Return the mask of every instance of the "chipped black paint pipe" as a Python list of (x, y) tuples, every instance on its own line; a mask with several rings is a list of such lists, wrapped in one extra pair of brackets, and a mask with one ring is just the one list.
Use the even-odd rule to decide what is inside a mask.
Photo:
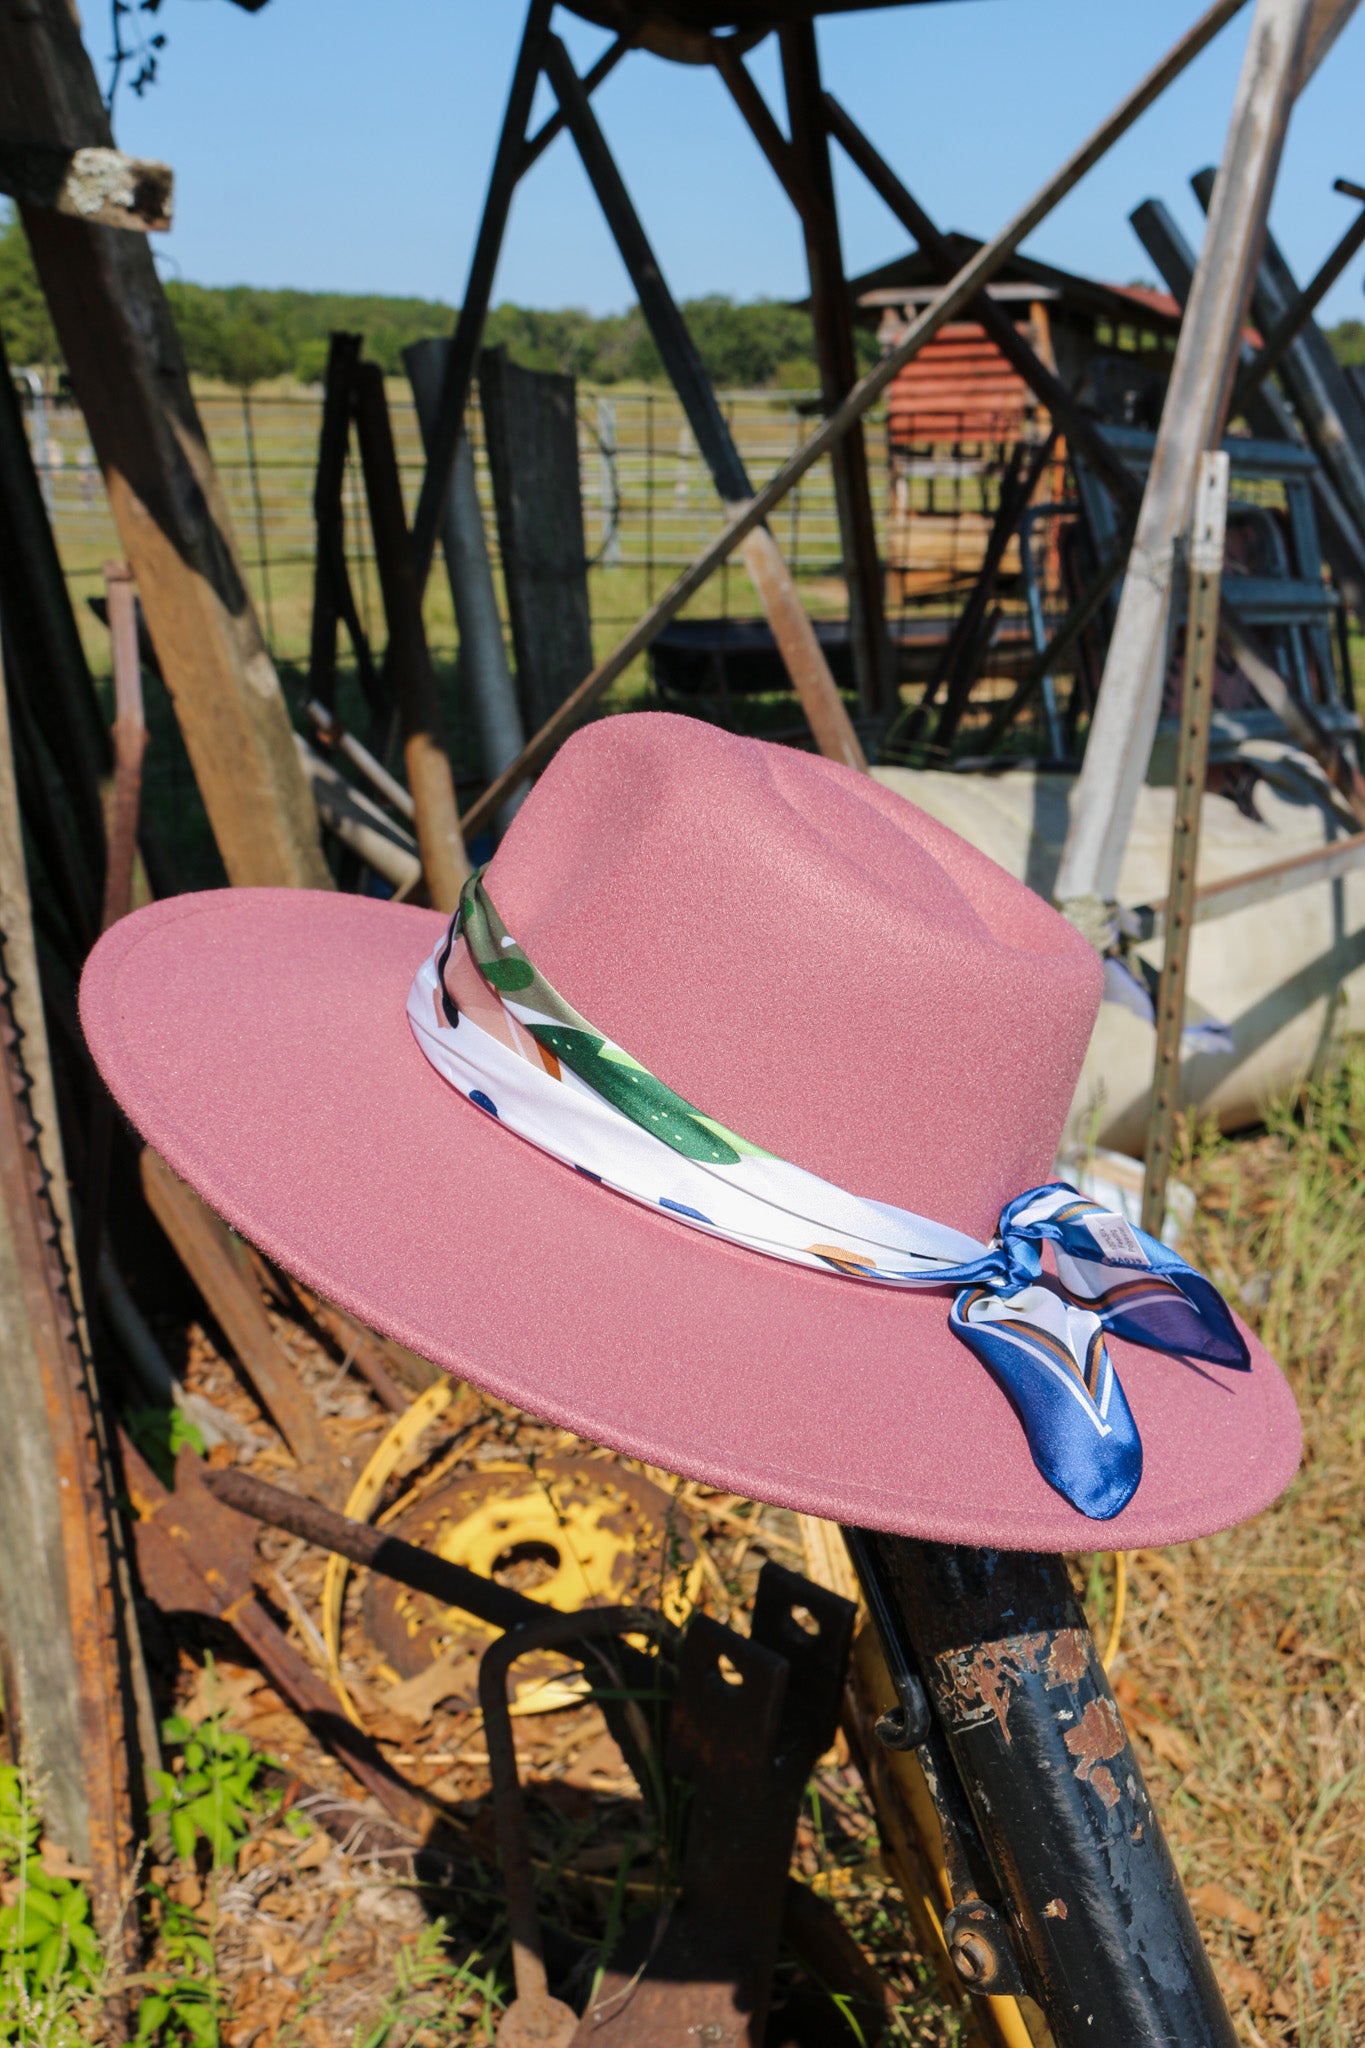
[[(954, 1771), (974, 1816), (987, 1868), (976, 1875), (986, 1905), (982, 1925), (1008, 1931), (1025, 1987), (1044, 2010), (1059, 2048), (1233, 2048), (1236, 2038), (1094, 1645), (1061, 1558), (937, 1545), (860, 1532), (856, 1550), (860, 1573), (875, 1576), (880, 1600), (892, 1610), (915, 1657)], [(955, 1959), (966, 1978), (981, 1938), (957, 1915), (969, 1939), (955, 1943)]]

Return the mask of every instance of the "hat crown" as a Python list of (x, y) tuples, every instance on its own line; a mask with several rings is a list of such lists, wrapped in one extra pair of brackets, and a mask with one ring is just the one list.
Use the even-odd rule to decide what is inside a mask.
[(1048, 1177), (1100, 1000), (1101, 968), (1090, 946), (1042, 900), (962, 839), (874, 780), (822, 759), (666, 714), (637, 714), (595, 722), (565, 744), (520, 810), (488, 870), (488, 892), (521, 948), (570, 1005), (684, 1098), (752, 1142), (847, 1189), (988, 1237), (1006, 1200)]

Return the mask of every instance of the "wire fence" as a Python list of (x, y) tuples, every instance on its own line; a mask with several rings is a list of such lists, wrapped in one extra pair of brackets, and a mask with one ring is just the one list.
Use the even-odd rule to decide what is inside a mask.
[[(675, 396), (668, 389), (579, 388), (578, 402), (580, 469), (594, 639), (603, 652), (719, 530), (724, 517), (713, 483)], [(228, 502), (245, 573), (272, 653), (284, 665), (307, 661), (315, 543), (312, 497), (322, 406), (318, 391), (245, 393), (207, 384), (196, 389), (199, 412)], [(25, 393), (34, 454), (65, 568), (80, 612), (101, 586), (101, 564), (120, 549), (84, 421), (75, 405)], [(815, 616), (840, 616), (847, 608), (831, 472), (825, 462), (812, 469), (774, 515), (773, 527)], [(723, 410), (752, 478), (760, 483), (798, 448), (818, 423), (818, 410), (797, 394), (734, 391), (721, 396)], [(346, 486), (346, 547), (363, 622), (377, 645), (385, 636), (357, 459), (351, 459)], [(420, 434), (409, 387), (395, 378), (387, 387), (408, 512), (414, 510), (423, 468)], [(686, 608), (693, 617), (754, 617), (759, 606), (741, 565), (727, 564)], [(477, 393), (467, 419), (491, 560), (499, 567), (497, 528)], [(453, 656), (458, 642), (449, 593), (438, 573), (427, 591), (427, 628), (437, 658)], [(875, 414), (867, 426), (874, 502), (881, 523), (888, 489), (884, 421)], [(107, 648), (91, 637), (92, 660), (106, 668)]]

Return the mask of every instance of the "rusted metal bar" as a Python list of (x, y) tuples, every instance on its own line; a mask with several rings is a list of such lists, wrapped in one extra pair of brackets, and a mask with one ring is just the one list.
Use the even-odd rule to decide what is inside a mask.
[[(544, 1620), (545, 1606), (394, 1536), (287, 1493), (237, 1469), (202, 1473), (202, 1484), (225, 1506), (287, 1531), (449, 1606), (460, 1609), (500, 1630), (518, 1629)], [(620, 1685), (593, 1689), (611, 1730), (633, 1766), (641, 1758), (633, 1705), (659, 1696), (661, 1677), (658, 1661), (623, 1642), (616, 1653), (616, 1663), (634, 1698), (623, 1698)], [(656, 1620), (655, 1626), (671, 1637), (675, 1631)]]
[(0, 1490), (0, 1615), (6, 1709), (17, 1734), (19, 1753), (46, 1782), (47, 1826), (77, 1862), (90, 1865), (97, 1922), (113, 1952), (127, 1954), (136, 1934), (122, 1924), (124, 1896), (134, 1868), (129, 1759), (135, 1754), (128, 1641), (131, 1611), (118, 1609), (118, 1532), (96, 1388), (77, 1330), (14, 1011), (4, 934), (0, 934), (0, 1377), (11, 1455), (7, 1482)]
[(582, 1614), (544, 1613), (504, 1635), (484, 1653), (480, 1663), (479, 1689), (512, 1952), (516, 1998), (499, 2024), (500, 2048), (567, 2048), (579, 2025), (572, 2008), (549, 1995), (535, 1894), (532, 1857), (507, 1696), (509, 1669), (522, 1655), (549, 1648), (579, 1649), (582, 1645), (658, 1628), (659, 1614), (617, 1606)]
[[(1263, 903), (1274, 901), (1310, 886), (1333, 882), (1365, 864), (1365, 832), (1350, 836), (1264, 866), (1196, 889), (1191, 912), (1192, 923), (1200, 924), (1234, 914)], [(1170, 899), (1162, 899), (1126, 914), (1136, 921), (1137, 934), (1143, 939), (1165, 938)]]
[(104, 567), (111, 641), (115, 705), (113, 736), (115, 766), (101, 924), (105, 931), (130, 909), (138, 833), (143, 755), (147, 743), (133, 584), (126, 562), (110, 561)]
[[(752, 497), (750, 480), (692, 338), (673, 298), (568, 53), (557, 37), (549, 36), (546, 45), (546, 69), (606, 221), (635, 288), (642, 311), (723, 504), (731, 509)], [(769, 530), (755, 526), (740, 542), (740, 549), (820, 751), (854, 768), (866, 769), (865, 757), (789, 571)]]
[(148, 1204), (199, 1290), (260, 1399), (312, 1483), (338, 1498), (344, 1487), (343, 1472), (314, 1405), (276, 1339), (252, 1277), (244, 1269), (227, 1227), (149, 1146), (141, 1154), (141, 1181)]
[[(1016, 1972), (1045, 2013), (1058, 2048), (1092, 2048), (1099, 2040), (1136, 2048), (1232, 2048), (1236, 2038), (1096, 1650), (1062, 1559), (937, 1545), (864, 1531), (869, 1554), (925, 1683), (954, 1784), (969, 1805), (977, 1833), (967, 1852), (979, 1888), (964, 1906), (950, 1859), (955, 1906), (944, 1922), (950, 1952), (963, 1985), (977, 1994), (998, 1981), (1000, 1971)], [(940, 1811), (944, 1786), (929, 1778)]]
[(1206, 784), (1217, 653), (1219, 603), (1225, 540), (1230, 458), (1220, 451), (1206, 454), (1199, 467), (1187, 552), (1189, 599), (1187, 610), (1182, 707), (1175, 786), (1175, 811), (1163, 965), (1156, 1004), (1156, 1055), (1142, 1206), (1142, 1228), (1159, 1237), (1163, 1221), (1180, 1089), (1180, 1062), (1203, 800)]
[(540, 74), (553, 0), (530, 0), (483, 212), (451, 348), (446, 361), (438, 408), (425, 439), (427, 460), (412, 530), (412, 550), (419, 592), (425, 589), (440, 531), (472, 381), (481, 346), (495, 273), (515, 189), (523, 172), (527, 127)]
[(169, 230), (171, 223), (174, 172), (163, 162), (134, 158), (113, 147), (67, 148), (59, 144), (0, 137), (0, 191), (29, 205), (49, 209), (90, 224), (145, 232)]
[(278, 1488), (238, 1468), (204, 1473), (203, 1484), (223, 1506), (289, 1533), (480, 1619), (496, 1629), (509, 1630), (540, 1619), (546, 1610), (528, 1597), (389, 1534)]
[(486, 789), (462, 820), (470, 836), (483, 827), (521, 783), (538, 772), (587, 711), (752, 531), (759, 526), (811, 468), (861, 419), (905, 367), (950, 321), (958, 317), (1022, 243), (1246, 4), (1246, 0), (1218, 0), (995, 237), (983, 244), (911, 324), (900, 343), (860, 380), (845, 400), (727, 523), (527, 744), (520, 756)]
[(229, 1509), (205, 1483), (209, 1475), (193, 1451), (183, 1450), (177, 1460), (174, 1493), (165, 1489), (126, 1437), (120, 1446), (129, 1490), (138, 1514), (134, 1537), (141, 1578), (149, 1597), (167, 1613), (196, 1613), (228, 1624), (257, 1657), (276, 1688), (315, 1735), (400, 1824), (424, 1835), (433, 1820), (433, 1808), (392, 1771), (375, 1744), (349, 1721), (339, 1699), (297, 1651), (254, 1595), (253, 1580), (258, 1567), (252, 1523)]
[(749, 1638), (745, 1640), (706, 1616), (694, 1617), (685, 1639), (669, 1724), (666, 1762), (669, 1774), (688, 1785), (687, 1828), (677, 1900), (661, 1920), (629, 1929), (574, 2037), (580, 2048), (655, 2048), (659, 2042), (691, 2040), (757, 2048), (762, 2044), (797, 1815), (809, 1774), (836, 1730), (854, 1613), (852, 1603), (770, 1563), (761, 1573)]
[(459, 821), (452, 773), (442, 734), (435, 680), (422, 617), (421, 589), (408, 532), (383, 375), (377, 363), (361, 363), (355, 376), (355, 414), (378, 570), (390, 636), (384, 671), (394, 690), (402, 726), (404, 756), (424, 874), (433, 907), (453, 913), (469, 868)]
[[(823, 406), (829, 412), (854, 388), (858, 372), (852, 312), (846, 278), (825, 114), (815, 27), (812, 19), (793, 19), (778, 30), (792, 152), (817, 203), (802, 214), (815, 344)], [(858, 421), (830, 452), (860, 707), (866, 717), (888, 717), (898, 704), (893, 656), (886, 624), (883, 580), (862, 422)]]

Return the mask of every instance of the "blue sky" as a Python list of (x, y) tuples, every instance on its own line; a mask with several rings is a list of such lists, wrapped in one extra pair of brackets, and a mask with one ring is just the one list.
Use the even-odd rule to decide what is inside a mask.
[[(177, 175), (176, 228), (156, 242), (165, 272), (204, 282), (411, 293), (459, 302), (523, 11), (507, 0), (274, 0), (253, 17), (221, 0), (167, 0), (155, 22), (169, 37), (159, 82), (141, 101), (122, 91), (115, 118), (122, 147), (172, 162)], [(937, 0), (823, 19), (818, 30), (826, 80), (942, 225), (987, 234), (1000, 224), (1198, 15), (1200, 0)], [(598, 111), (675, 293), (791, 296), (803, 291), (802, 246), (790, 211), (719, 84), (711, 74), (634, 54), (598, 93)], [(1251, 10), (1249, 6), (1027, 245), (1040, 258), (1119, 281), (1153, 274), (1126, 217), (1145, 196), (1163, 196), (1196, 239), (1202, 222), (1186, 179), (1220, 152)], [(543, 157), (517, 198), (494, 297), (545, 307), (622, 308), (632, 296), (566, 137)], [(1365, 9), (1360, 11), (1299, 104), (1290, 132), (1271, 224), (1303, 281), (1348, 225), (1354, 207), (1330, 189), (1338, 174), (1365, 183), (1360, 108), (1365, 61)], [(845, 165), (838, 188), (850, 272), (900, 254), (908, 240)], [(1365, 252), (1330, 295), (1325, 318), (1365, 317)], [(556, 18), (583, 67), (606, 38), (561, 9)], [(108, 17), (98, 3), (86, 10), (87, 35), (103, 79)], [(777, 78), (767, 44), (750, 61), (770, 96)]]

